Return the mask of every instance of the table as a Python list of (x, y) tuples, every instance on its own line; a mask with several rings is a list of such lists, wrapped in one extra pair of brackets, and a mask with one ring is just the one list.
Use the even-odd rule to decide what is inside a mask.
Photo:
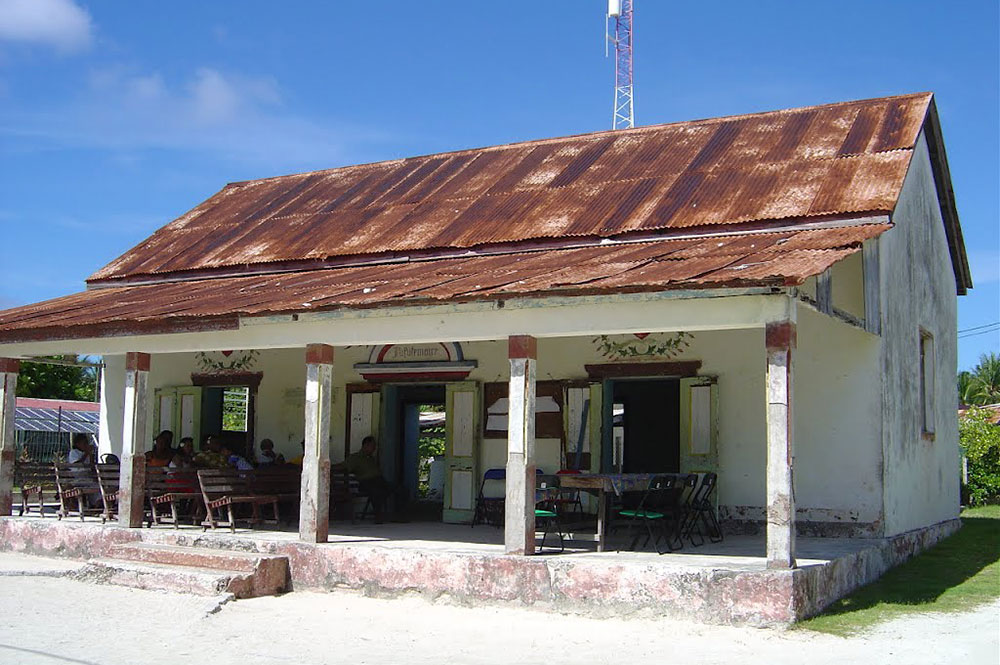
[(651, 480), (655, 477), (674, 474), (652, 473), (621, 473), (619, 474), (568, 474), (559, 476), (560, 486), (567, 489), (579, 489), (598, 493), (597, 552), (604, 552), (606, 542), (607, 500), (607, 492), (613, 492), (619, 497), (623, 492), (642, 491), (647, 489)]

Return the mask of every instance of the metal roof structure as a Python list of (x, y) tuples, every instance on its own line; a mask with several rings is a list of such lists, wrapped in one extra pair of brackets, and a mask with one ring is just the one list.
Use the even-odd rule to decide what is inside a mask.
[(927, 135), (959, 293), (971, 284), (932, 94), (917, 94), (526, 142), (231, 184), (91, 276), (86, 292), (0, 312), (0, 342), (236, 328), (240, 317), (328, 310), (485, 299), (801, 284), (892, 227), (891, 218), (921, 130)]
[(553, 295), (592, 295), (673, 289), (798, 284), (860, 249), (862, 242), (891, 228), (889, 223), (868, 223), (823, 229), (743, 232), (569, 248), (384, 263), (319, 270), (201, 279), (96, 289), (33, 305), (0, 312), (0, 342), (40, 339), (64, 339), (137, 333), (187, 332), (238, 328), (239, 317), (337, 309)]
[(99, 427), (99, 404), (95, 403), (60, 400), (51, 400), (18, 398), (15, 407), (15, 430), (26, 432), (61, 432), (97, 434)]
[(932, 98), (924, 94), (646, 127), (476, 149), (231, 184), (94, 274), (88, 281), (93, 284), (127, 278), (291, 262), (306, 268), (331, 258), (450, 249), (466, 249), (494, 244), (572, 238), (614, 238), (627, 233), (830, 216), (891, 213)]

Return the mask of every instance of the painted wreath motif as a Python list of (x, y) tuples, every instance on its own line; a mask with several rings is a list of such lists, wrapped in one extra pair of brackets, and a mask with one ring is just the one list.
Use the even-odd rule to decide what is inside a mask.
[(669, 358), (677, 356), (690, 345), (690, 341), (694, 336), (690, 333), (682, 331), (672, 335), (662, 334), (636, 335), (634, 339), (615, 340), (607, 335), (601, 335), (592, 339), (601, 355), (610, 360), (618, 360), (636, 358), (648, 358), (652, 357)]
[(220, 372), (243, 371), (251, 369), (259, 356), (259, 352), (255, 350), (246, 350), (248, 351), (230, 352), (221, 352), (223, 357), (220, 359), (212, 356), (205, 352), (198, 352), (195, 356), (196, 361), (204, 371), (215, 372)]

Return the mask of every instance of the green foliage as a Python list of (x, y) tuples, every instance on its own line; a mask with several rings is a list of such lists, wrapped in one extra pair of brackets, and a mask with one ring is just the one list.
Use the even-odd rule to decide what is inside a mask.
[(985, 409), (973, 407), (959, 419), (959, 429), (960, 445), (967, 460), (968, 480), (966, 488), (968, 495), (968, 504), (973, 506), (1000, 501), (1000, 426), (992, 424), (990, 420), (991, 413)]
[(873, 624), (909, 614), (932, 612), (953, 612), (966, 611), (996, 600), (1000, 595), (997, 579), (1000, 574), (1000, 507), (990, 506), (966, 510), (962, 516), (963, 526), (957, 533), (930, 549), (888, 572), (880, 579), (835, 602), (820, 615), (801, 623), (796, 627), (840, 635), (849, 635), (871, 628)]
[(655, 357), (670, 358), (678, 355), (689, 346), (693, 335), (684, 331), (671, 335), (660, 334), (647, 336), (641, 339), (630, 337), (620, 340), (613, 339), (607, 335), (603, 335), (593, 338), (592, 342), (597, 345), (597, 349), (602, 356), (612, 360)]
[[(421, 498), (427, 497), (429, 490), (430, 462), (433, 458), (443, 456), (445, 452), (445, 425), (438, 426), (422, 428), (418, 442), (418, 491)], [(424, 405), (422, 411), (443, 411), (443, 405), (440, 409)]]
[(222, 419), (223, 423), (222, 427), (223, 431), (238, 432), (247, 432), (249, 390), (245, 387), (226, 388), (223, 392)]
[(96, 377), (96, 369), (92, 367), (82, 367), (30, 362), (22, 362), (17, 384), (17, 396), (26, 397), (89, 401), (95, 401)]
[(964, 404), (973, 405), (986, 405), (1000, 403), (1000, 355), (992, 352), (981, 356), (978, 365), (971, 371), (961, 371), (958, 376), (958, 388), (960, 401)]

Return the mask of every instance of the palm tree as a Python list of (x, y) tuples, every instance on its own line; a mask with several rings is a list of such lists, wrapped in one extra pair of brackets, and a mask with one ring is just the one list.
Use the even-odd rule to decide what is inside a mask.
[(964, 371), (959, 373), (958, 378), (959, 397), (962, 403), (972, 405), (986, 405), (1000, 403), (1000, 355), (991, 351), (990, 353), (981, 355), (979, 362), (972, 372)]

